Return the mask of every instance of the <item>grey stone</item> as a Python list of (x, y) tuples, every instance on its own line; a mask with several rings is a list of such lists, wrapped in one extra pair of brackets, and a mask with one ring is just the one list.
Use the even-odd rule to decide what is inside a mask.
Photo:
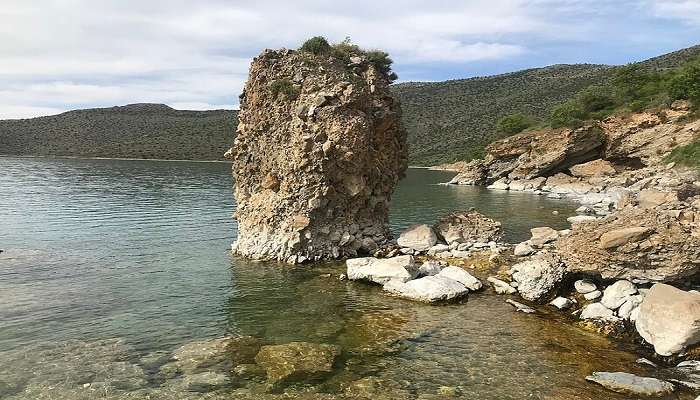
[(462, 268), (455, 266), (449, 266), (441, 270), (438, 276), (445, 277), (457, 281), (463, 285), (467, 288), (472, 291), (477, 291), (481, 289), (482, 285), (481, 281), (470, 274)]
[(615, 315), (613, 310), (609, 309), (600, 303), (598, 302), (587, 305), (584, 307), (581, 313), (580, 318), (586, 320), (590, 319), (594, 320), (617, 321), (618, 319)]
[(433, 276), (428, 276), (406, 282), (402, 282), (397, 280), (390, 281), (384, 285), (384, 290), (404, 298), (429, 303), (452, 300), (467, 295), (469, 291), (465, 286), (455, 280), (442, 276), (440, 274)]
[(425, 224), (420, 224), (411, 226), (401, 233), (401, 234), (397, 241), (398, 245), (405, 248), (410, 248), (417, 251), (426, 251), (428, 250), (437, 243), (437, 236), (431, 227)]
[(557, 287), (559, 283), (563, 280), (565, 273), (565, 266), (552, 254), (543, 252), (526, 261), (517, 264), (511, 267), (512, 275), (513, 279), (518, 283), (518, 290), (520, 294), (524, 299), (532, 301), (539, 301), (550, 295)]
[(506, 282), (494, 277), (490, 277), (486, 280), (493, 285), (492, 286), (497, 294), (513, 294), (518, 293), (516, 289)]
[(595, 372), (591, 375), (586, 377), (586, 380), (597, 383), (610, 390), (619, 393), (639, 396), (662, 397), (673, 393), (675, 389), (674, 385), (668, 382), (654, 378), (644, 377), (640, 377), (632, 374), (621, 372)]
[(630, 320), (633, 312), (636, 308), (640, 306), (640, 305), (643, 300), (644, 296), (640, 295), (634, 295), (627, 298), (625, 302), (619, 307), (618, 312), (618, 316), (626, 320)]
[(621, 280), (614, 283), (605, 289), (603, 295), (601, 302), (607, 308), (614, 310), (620, 307), (631, 296), (637, 294), (637, 289), (635, 285), (626, 280)]
[(597, 299), (601, 297), (602, 296), (602, 292), (598, 290), (594, 290), (594, 291), (584, 294), (584, 298), (589, 301), (592, 301)]
[(567, 298), (563, 297), (557, 297), (549, 303), (551, 305), (561, 310), (568, 308), (572, 305), (573, 305), (573, 301)]
[(434, 261), (430, 260), (425, 262), (420, 266), (419, 271), (419, 276), (430, 276), (437, 275), (443, 268), (444, 262)]
[(405, 255), (386, 259), (379, 259), (371, 257), (350, 259), (346, 260), (348, 280), (364, 280), (374, 282), (380, 284), (384, 284), (391, 280), (399, 280), (405, 282), (415, 278), (418, 274), (418, 268), (415, 264), (413, 257), (409, 255)]
[(522, 303), (515, 301), (511, 299), (506, 299), (506, 303), (510, 304), (516, 308), (516, 311), (522, 312), (528, 314), (534, 313), (537, 311), (536, 310)]
[(593, 281), (585, 279), (581, 279), (583, 280), (578, 280), (574, 282), (574, 287), (577, 292), (581, 294), (585, 294), (590, 293), (597, 290), (597, 287)]
[(520, 256), (518, 257), (527, 256), (532, 254), (536, 251), (526, 242), (522, 242), (515, 246), (514, 253), (515, 256)]

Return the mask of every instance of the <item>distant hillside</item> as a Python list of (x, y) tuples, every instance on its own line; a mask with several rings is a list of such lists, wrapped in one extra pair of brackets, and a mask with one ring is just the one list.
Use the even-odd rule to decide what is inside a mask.
[(202, 111), (180, 111), (161, 104), (133, 104), (125, 106), (72, 111), (53, 116), (28, 119), (0, 121), (0, 154), (21, 155), (141, 158), (211, 160), (221, 160), (233, 142), (236, 123), (236, 111), (228, 110)]
[[(405, 83), (394, 85), (394, 92), (402, 102), (405, 123), (409, 132), (410, 162), (414, 165), (433, 165), (479, 157), (485, 145), (498, 138), (495, 129), (497, 120), (506, 115), (519, 112), (541, 118), (547, 117), (554, 106), (565, 101), (584, 88), (592, 84), (604, 83), (614, 73), (615, 67), (602, 65), (579, 64), (575, 65), (557, 65), (494, 76), (441, 82)], [(655, 69), (672, 68), (687, 60), (700, 55), (700, 45), (641, 62), (643, 66)]]
[[(611, 77), (617, 67), (604, 65), (579, 64), (575, 65), (558, 65), (521, 71), (495, 76), (439, 82), (420, 82), (404, 83), (393, 86), (393, 92), (402, 100), (404, 121), (409, 133), (410, 163), (414, 165), (433, 165), (481, 156), (484, 146), (499, 137), (495, 132), (496, 120), (506, 115), (519, 112), (543, 119), (548, 116), (553, 108), (589, 85), (603, 83)], [(58, 115), (31, 119), (0, 121), (0, 154), (47, 155), (214, 160), (220, 159), (233, 142), (237, 112), (224, 110), (210, 111), (179, 111), (163, 105), (136, 104), (118, 107), (73, 111)], [(690, 59), (700, 56), (699, 45), (640, 62), (641, 66), (657, 70), (673, 68)]]

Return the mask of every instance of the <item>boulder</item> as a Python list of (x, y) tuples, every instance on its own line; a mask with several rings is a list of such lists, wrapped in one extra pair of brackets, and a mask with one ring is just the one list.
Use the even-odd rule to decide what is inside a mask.
[(578, 280), (574, 282), (574, 287), (577, 292), (581, 294), (585, 294), (590, 293), (597, 290), (597, 287), (595, 283), (591, 281), (586, 279), (581, 279), (583, 280)]
[(539, 227), (531, 229), (531, 233), (532, 237), (529, 241), (533, 246), (537, 247), (541, 247), (545, 244), (553, 242), (559, 239), (560, 236), (557, 230), (553, 229), (549, 227)]
[(618, 308), (627, 301), (629, 297), (637, 293), (637, 288), (631, 282), (624, 280), (620, 280), (611, 285), (604, 290), (601, 302), (607, 308), (614, 310)]
[(654, 208), (661, 205), (678, 200), (676, 193), (672, 192), (666, 192), (658, 190), (652, 189), (645, 189), (640, 191), (638, 195), (638, 203), (641, 208)]
[(415, 263), (414, 258), (408, 255), (384, 259), (380, 259), (372, 257), (349, 259), (346, 262), (348, 279), (353, 280), (364, 280), (380, 284), (384, 284), (391, 280), (397, 280), (405, 282), (415, 278), (418, 274), (419, 268)]
[(608, 176), (616, 174), (616, 171), (612, 164), (608, 161), (600, 159), (599, 159), (572, 166), (569, 170), (573, 176), (578, 177), (585, 178), (589, 178), (597, 176)]
[(341, 348), (335, 345), (300, 342), (292, 342), (287, 344), (263, 346), (255, 358), (256, 363), (265, 369), (268, 382), (274, 385), (291, 382), (314, 380), (332, 372), (336, 360), (341, 352)]
[(614, 321), (618, 320), (613, 310), (609, 309), (602, 304), (598, 302), (596, 303), (592, 303), (584, 307), (580, 315), (580, 318), (586, 320), (592, 319), (593, 320)]
[(428, 276), (406, 282), (402, 282), (398, 280), (393, 280), (384, 285), (384, 290), (401, 297), (417, 301), (431, 303), (435, 302), (452, 300), (467, 295), (469, 291), (464, 285), (457, 281), (438, 274), (434, 276)]
[(482, 242), (499, 241), (502, 237), (503, 233), (501, 223), (493, 220), (475, 211), (462, 212), (452, 213), (446, 216), (442, 217), (434, 227), (435, 232), (448, 244), (455, 242), (461, 243), (470, 242)]
[[(604, 279), (648, 280), (665, 282), (678, 280), (696, 273), (700, 267), (700, 238), (692, 236), (693, 226), (684, 223), (673, 213), (665, 213), (656, 209), (644, 209), (627, 207), (603, 219), (579, 225), (569, 235), (558, 240), (556, 244), (556, 248), (570, 272), (580, 272), (600, 275)], [(649, 232), (642, 229), (627, 230), (631, 228), (650, 228)]]
[(419, 268), (419, 276), (430, 276), (437, 275), (444, 267), (445, 262), (441, 262), (429, 260), (423, 263)]
[(567, 298), (563, 297), (557, 297), (549, 303), (551, 305), (561, 310), (568, 308), (575, 303), (571, 300)]
[(632, 242), (636, 242), (642, 240), (652, 232), (652, 228), (642, 227), (630, 227), (609, 231), (600, 236), (600, 247), (604, 249), (612, 249), (626, 244)]
[(533, 254), (536, 251), (526, 242), (522, 242), (515, 246), (514, 251), (514, 255), (519, 257), (526, 256)]
[(594, 290), (594, 291), (584, 294), (584, 298), (589, 301), (592, 301), (597, 299), (601, 297), (602, 296), (602, 292), (599, 290)]
[(493, 285), (492, 286), (497, 294), (513, 294), (517, 293), (517, 289), (516, 289), (506, 282), (494, 277), (490, 277), (486, 280)]
[(635, 325), (638, 333), (648, 342), (653, 345), (657, 354), (667, 356), (681, 352), (689, 346), (700, 342), (700, 295), (683, 291), (672, 286), (664, 284), (655, 284), (646, 295), (641, 303)]
[(439, 276), (455, 280), (463, 285), (467, 288), (472, 291), (477, 291), (481, 289), (482, 285), (481, 281), (470, 274), (465, 270), (459, 267), (455, 266), (449, 266), (441, 270), (438, 276)]
[(663, 397), (672, 394), (675, 389), (674, 385), (668, 382), (654, 378), (646, 377), (641, 377), (631, 374), (623, 372), (593, 372), (593, 374), (586, 377), (586, 380), (596, 383), (614, 392), (636, 396), (659, 397)]
[(634, 295), (627, 298), (623, 304), (619, 307), (618, 312), (618, 316), (626, 320), (636, 320), (636, 318), (632, 318), (633, 313), (641, 304), (643, 300), (644, 296), (642, 295)]
[(517, 283), (518, 292), (524, 299), (532, 301), (539, 301), (544, 299), (552, 293), (563, 279), (566, 271), (565, 267), (554, 254), (543, 252), (533, 257), (529, 260), (516, 264), (511, 267), (512, 277)]
[(412, 249), (418, 251), (426, 251), (428, 250), (437, 243), (437, 236), (430, 226), (423, 224), (411, 226), (401, 233), (400, 237), (398, 238), (397, 242), (400, 247)]
[(389, 240), (388, 209), (393, 190), (407, 167), (407, 134), (402, 124), (400, 103), (391, 94), (389, 74), (369, 62), (361, 68), (348, 68), (345, 61), (332, 56), (283, 49), (265, 51), (253, 60), (242, 96), (235, 141), (230, 154), (235, 185), (236, 211), (234, 215), (238, 222), (238, 238), (231, 248), (234, 253), (256, 259), (273, 259), (291, 263), (356, 256), (366, 238), (380, 245)]

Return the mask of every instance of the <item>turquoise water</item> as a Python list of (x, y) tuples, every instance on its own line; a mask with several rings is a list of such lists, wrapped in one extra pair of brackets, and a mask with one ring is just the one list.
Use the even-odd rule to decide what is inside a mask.
[[(376, 357), (358, 359), (350, 372), (343, 370), (343, 379), (350, 381), (367, 375), (407, 384), (412, 394), (435, 393), (442, 386), (452, 386), (479, 398), (557, 398), (554, 393), (575, 394), (584, 389), (594, 397), (601, 393), (583, 381), (583, 374), (610, 364), (632, 367), (634, 355), (618, 350), (605, 340), (545, 318), (515, 314), (502, 298), (488, 293), (472, 295), (465, 304), (435, 307), (385, 297), (377, 287), (338, 280), (343, 263), (291, 267), (232, 258), (227, 251), (236, 234), (229, 164), (218, 163), (11, 158), (0, 158), (0, 275), (0, 364), (12, 366), (20, 351), (25, 362), (48, 362), (46, 353), (32, 350), (73, 341), (88, 343), (117, 337), (130, 347), (128, 359), (140, 366), (139, 358), (161, 351), (169, 351), (190, 341), (230, 334), (257, 336), (275, 344), (296, 340), (339, 344), (346, 351), (373, 345), (374, 319), (393, 321), (379, 333), (402, 342), (401, 351)], [(396, 192), (392, 205), (391, 223), (395, 232), (412, 223), (431, 223), (449, 211), (473, 207), (505, 224), (506, 240), (516, 242), (527, 238), (530, 227), (544, 225), (563, 228), (575, 205), (530, 194), (491, 191), (481, 188), (436, 185), (450, 179), (452, 173), (410, 169)], [(22, 376), (31, 365), (0, 372), (0, 398), (4, 379), (15, 384), (15, 398), (31, 398)], [(157, 391), (160, 383), (149, 380), (148, 387)], [(81, 384), (64, 378), (67, 386)]]

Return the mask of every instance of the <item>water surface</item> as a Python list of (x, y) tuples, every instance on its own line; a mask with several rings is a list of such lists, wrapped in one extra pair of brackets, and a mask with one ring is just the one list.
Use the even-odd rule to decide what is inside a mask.
[[(132, 349), (117, 359), (144, 366), (143, 358), (196, 340), (232, 334), (257, 336), (273, 344), (297, 340), (339, 344), (353, 359), (317, 391), (335, 392), (342, 384), (370, 375), (400, 384), (413, 398), (436, 394), (444, 387), (458, 388), (459, 398), (500, 399), (617, 398), (583, 381), (584, 374), (601, 369), (633, 370), (634, 355), (601, 338), (543, 316), (519, 315), (497, 295), (475, 294), (459, 305), (429, 306), (387, 297), (377, 287), (335, 279), (343, 269), (342, 263), (327, 263), (311, 267), (291, 267), (232, 258), (227, 251), (236, 234), (229, 164), (218, 163), (9, 158), (0, 158), (0, 276), (0, 365), (0, 398), (4, 384), (13, 399), (37, 398), (24, 387), (32, 387), (29, 370), (49, 382), (58, 375), (69, 390), (79, 390), (84, 382), (66, 372), (78, 363), (71, 362), (57, 372), (43, 367), (62, 364), (75, 348), (65, 343), (80, 343), (82, 368), (92, 369), (106, 347), (101, 340), (117, 338)], [(492, 191), (480, 188), (437, 185), (452, 178), (452, 173), (410, 169), (393, 198), (391, 217), (394, 232), (414, 223), (432, 223), (447, 212), (472, 208), (503, 222), (508, 242), (524, 240), (532, 226), (546, 225), (564, 229), (575, 205), (530, 194)], [(119, 388), (118, 395), (142, 389), (136, 384)], [(161, 382), (150, 381), (145, 386), (157, 391)], [(387, 343), (399, 346), (389, 351), (383, 348)]]

